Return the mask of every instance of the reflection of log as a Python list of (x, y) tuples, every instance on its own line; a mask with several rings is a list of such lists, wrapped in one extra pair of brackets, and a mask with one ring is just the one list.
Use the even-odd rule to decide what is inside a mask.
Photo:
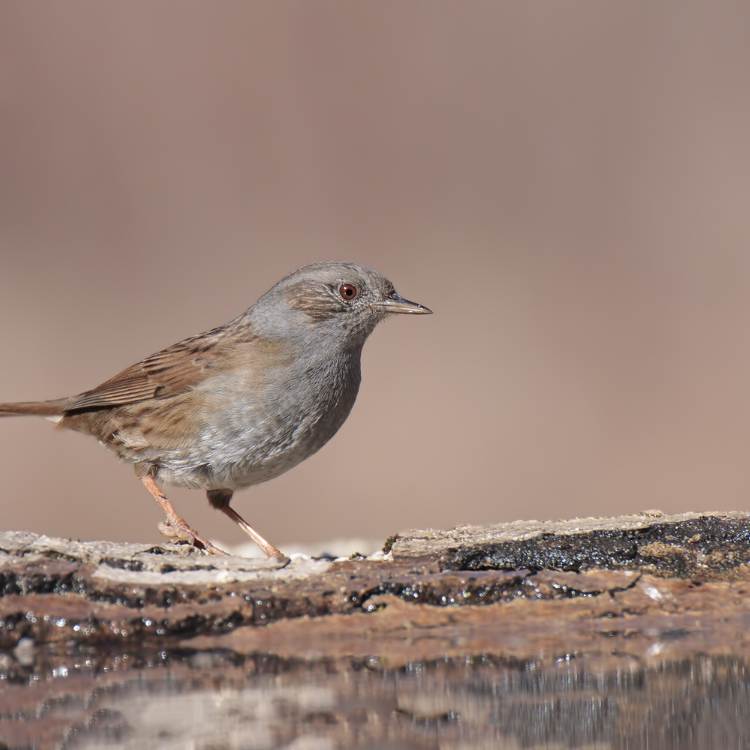
[[(431, 747), (429, 736), (500, 743), (503, 737), (519, 743), (610, 741), (615, 728), (628, 747), (643, 747), (663, 736), (670, 721), (691, 729), (675, 747), (705, 747), (714, 709), (721, 703), (729, 747), (750, 725), (738, 703), (749, 699), (747, 658), (750, 654), (750, 515), (738, 514), (666, 516), (654, 513), (627, 517), (413, 532), (390, 539), (384, 557), (335, 561), (298, 559), (282, 571), (264, 561), (208, 557), (176, 547), (73, 542), (20, 533), (0, 534), (0, 660), (0, 741), (12, 736), (16, 745), (52, 746), (77, 726), (82, 747), (86, 737), (119, 736), (142, 748), (149, 738), (137, 720), (157, 692), (161, 708), (148, 732), (174, 710), (174, 740), (206, 730), (209, 741), (212, 720), (196, 709), (217, 686), (227, 691), (225, 708), (247, 706), (275, 694), (291, 714), (268, 717), (269, 747), (279, 747), (315, 726), (314, 735), (355, 747), (354, 736), (368, 737), (374, 746)], [(50, 708), (60, 700), (78, 708), (63, 715)], [(310, 687), (327, 690), (325, 700), (304, 697)], [(580, 707), (568, 726), (562, 716), (566, 705)], [(546, 728), (544, 719), (554, 704), (556, 720)], [(489, 735), (479, 730), (489, 719), (495, 728)], [(182, 697), (166, 696), (167, 684)], [(418, 676), (430, 673), (430, 689)]]
[[(559, 655), (520, 661), (490, 657), (416, 662), (404, 669), (386, 669), (375, 660), (341, 662), (288, 660), (259, 655), (240, 657), (219, 652), (211, 654), (183, 655), (129, 665), (121, 654), (95, 666), (73, 668), (73, 659), (28, 686), (5, 684), (0, 688), (0, 743), (12, 748), (124, 748), (128, 750), (192, 748), (320, 749), (385, 748), (396, 750), (563, 748), (702, 750), (746, 748), (750, 734), (747, 707), (750, 697), (750, 667), (736, 658), (698, 655), (690, 660), (669, 661), (655, 666), (614, 655), (606, 664)], [(105, 665), (110, 670), (95, 672), (95, 667)]]

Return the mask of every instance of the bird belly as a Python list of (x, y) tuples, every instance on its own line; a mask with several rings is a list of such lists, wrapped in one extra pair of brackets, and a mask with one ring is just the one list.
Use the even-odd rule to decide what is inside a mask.
[(326, 388), (312, 400), (314, 407), (302, 408), (294, 388), (277, 392), (263, 403), (251, 402), (238, 398), (231, 407), (223, 410), (209, 408), (204, 411), (210, 416), (203, 421), (199, 439), (191, 443), (189, 450), (163, 451), (158, 460), (157, 478), (166, 483), (185, 487), (211, 489), (239, 489), (270, 480), (289, 470), (321, 448), (336, 432), (349, 414), (355, 400), (359, 380), (357, 377), (347, 389)]
[(334, 434), (335, 430), (318, 429), (302, 420), (297, 423), (288, 423), (280, 430), (267, 431), (257, 424), (245, 429), (234, 429), (228, 424), (206, 431), (204, 439), (187, 451), (170, 451), (159, 457), (157, 478), (168, 484), (193, 488), (216, 489), (238, 489), (270, 480), (289, 470), (318, 450)]

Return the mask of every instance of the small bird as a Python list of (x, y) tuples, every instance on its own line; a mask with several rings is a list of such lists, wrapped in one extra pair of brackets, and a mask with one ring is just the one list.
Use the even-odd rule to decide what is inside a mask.
[(278, 477), (317, 451), (337, 432), (351, 411), (359, 389), (361, 352), (366, 339), (380, 321), (392, 313), (429, 314), (432, 310), (400, 297), (391, 282), (375, 271), (350, 262), (323, 262), (303, 267), (279, 281), (250, 308), (227, 323), (177, 343), (138, 362), (93, 389), (71, 397), (39, 402), (0, 403), (0, 416), (36, 415), (47, 417), (62, 427), (91, 435), (135, 468), (136, 475), (166, 514), (158, 529), (166, 536), (213, 554), (224, 553), (180, 517), (160, 487), (165, 484), (206, 490), (209, 503), (237, 523), (268, 556), (286, 564), (288, 558), (250, 526), (230, 505), (234, 491)]

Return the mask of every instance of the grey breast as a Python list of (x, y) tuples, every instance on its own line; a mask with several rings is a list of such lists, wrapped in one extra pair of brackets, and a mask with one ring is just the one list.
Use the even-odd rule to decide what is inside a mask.
[[(199, 438), (186, 450), (169, 451), (160, 457), (159, 479), (169, 483), (190, 487), (238, 489), (269, 480), (287, 471), (320, 449), (339, 429), (349, 414), (355, 401), (360, 383), (360, 351), (343, 352), (317, 361), (301, 360), (279, 372), (269, 374), (262, 385), (238, 375), (225, 374), (218, 376), (223, 382), (207, 381), (198, 388), (205, 390), (209, 400), (204, 408)], [(221, 407), (212, 401), (216, 393), (221, 393)]]

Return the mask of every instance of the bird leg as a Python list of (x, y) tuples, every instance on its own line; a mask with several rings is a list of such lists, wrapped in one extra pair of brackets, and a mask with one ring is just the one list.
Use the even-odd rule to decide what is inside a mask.
[(232, 490), (208, 490), (207, 495), (210, 504), (215, 508), (223, 512), (238, 525), (269, 558), (274, 558), (284, 564), (289, 564), (289, 558), (281, 551), (269, 542), (256, 531), (229, 505), (233, 494)]
[(209, 554), (215, 554), (226, 555), (227, 553), (214, 545), (195, 530), (181, 517), (177, 513), (173, 506), (159, 487), (152, 476), (148, 474), (140, 478), (146, 489), (161, 507), (166, 515), (166, 521), (159, 524), (159, 530), (165, 536), (175, 541), (184, 541), (199, 549), (203, 550)]

